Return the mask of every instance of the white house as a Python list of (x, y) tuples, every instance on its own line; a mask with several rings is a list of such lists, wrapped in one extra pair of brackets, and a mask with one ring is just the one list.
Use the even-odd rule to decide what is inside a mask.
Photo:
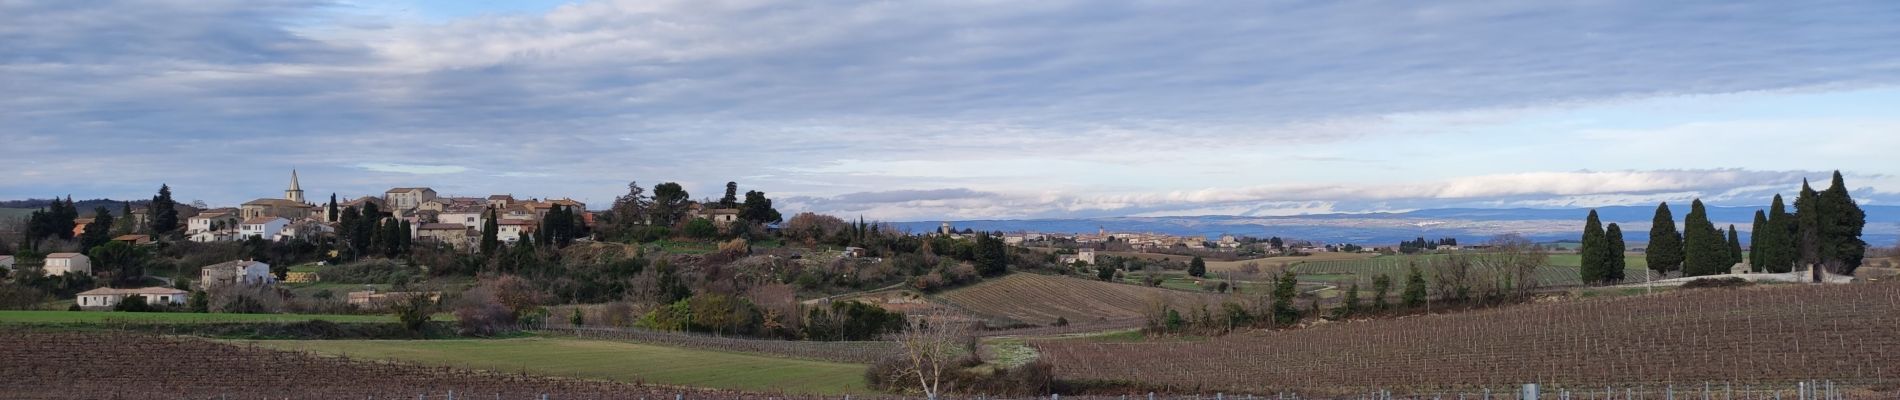
[(246, 239), (253, 237), (258, 237), (273, 241), (290, 221), (286, 218), (265, 216), (252, 218), (246, 220), (240, 225), (239, 232), (239, 237)]
[(8, 255), (0, 255), (0, 269), (5, 269), (10, 271), (13, 269), (15, 262), (14, 256)]
[(334, 229), (328, 225), (314, 220), (303, 220), (289, 223), (287, 223), (272, 240), (285, 241), (293, 239), (312, 239), (324, 234), (334, 233)]
[(270, 273), (270, 264), (249, 260), (237, 260), (210, 265), (202, 268), (200, 280), (201, 287), (208, 288), (219, 286), (235, 284), (272, 284), (276, 282), (276, 277)]
[(486, 217), (485, 213), (486, 209), (482, 207), (451, 207), (438, 214), (437, 221), (439, 223), (457, 224), (466, 227), (481, 229), (484, 223)]
[(234, 241), (238, 238), (236, 230), (225, 230), (221, 231), (202, 231), (191, 234), (188, 238), (190, 241), (204, 243), (215, 242)]
[(45, 275), (50, 276), (62, 275), (68, 272), (77, 272), (83, 274), (90, 274), (91, 272), (89, 256), (77, 253), (52, 253), (45, 257), (43, 270)]
[(531, 233), (537, 225), (534, 221), (528, 220), (503, 219), (498, 222), (497, 239), (503, 242), (512, 244), (520, 239), (520, 235), (524, 233)]
[(147, 287), (134, 289), (99, 288), (79, 293), (75, 300), (75, 304), (82, 308), (92, 309), (107, 308), (113, 307), (123, 301), (126, 297), (134, 295), (143, 296), (147, 304), (158, 305), (181, 305), (185, 303), (188, 297), (188, 292), (179, 289), (159, 287)]
[(187, 233), (194, 233), (217, 230), (235, 230), (237, 225), (241, 222), (238, 209), (219, 209), (203, 212), (187, 219)]

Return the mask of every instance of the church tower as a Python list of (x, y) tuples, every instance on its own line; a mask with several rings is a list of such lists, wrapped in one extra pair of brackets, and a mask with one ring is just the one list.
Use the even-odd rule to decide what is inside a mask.
[(293, 169), (292, 174), (292, 179), (290, 184), (284, 195), (284, 199), (300, 203), (305, 203), (305, 199), (303, 190), (300, 187), (296, 170)]

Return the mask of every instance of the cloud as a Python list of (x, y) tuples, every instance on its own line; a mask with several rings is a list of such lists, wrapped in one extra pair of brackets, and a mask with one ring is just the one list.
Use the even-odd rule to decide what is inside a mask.
[(465, 172), (469, 169), (465, 167), (452, 165), (419, 165), (384, 163), (367, 163), (358, 165), (361, 169), (372, 171), (423, 175), (446, 174), (451, 174)]
[[(785, 206), (795, 210), (902, 220), (1132, 216), (1182, 216), (1217, 215), (1272, 216), (1336, 213), (1388, 212), (1448, 207), (1525, 208), (1559, 208), (1678, 202), (1699, 198), (1716, 205), (1760, 205), (1775, 193), (1792, 194), (1805, 178), (1825, 179), (1827, 171), (1760, 171), (1722, 169), (1716, 170), (1608, 171), (1544, 172), (1476, 176), (1412, 184), (1380, 185), (1286, 185), (1234, 188), (1213, 188), (1191, 191), (1113, 195), (1056, 192), (1026, 193), (987, 192), (961, 188), (929, 191), (912, 190), (854, 193), (828, 197), (794, 197), (784, 200)], [(1891, 201), (1894, 196), (1865, 191), (1858, 194), (1863, 203)]]
[[(307, 0), (0, 2), (0, 110), (0, 154), (20, 170), (0, 185), (0, 197), (42, 196), (50, 190), (139, 198), (163, 181), (218, 204), (269, 195), (296, 165), (313, 191), (374, 194), (388, 187), (426, 185), (463, 193), (534, 193), (606, 201), (628, 182), (679, 181), (705, 194), (734, 177), (760, 177), (744, 184), (820, 208), (901, 216), (1022, 216), (1397, 208), (1455, 204), (1553, 204), (1705, 193), (1786, 177), (1758, 170), (1799, 171), (1830, 168), (1826, 160), (1875, 160), (1866, 147), (1806, 145), (1768, 165), (1740, 164), (1680, 147), (1644, 146), (1641, 160), (1610, 159), (1618, 152), (1568, 145), (1542, 157), (1468, 159), (1590, 130), (1589, 140), (1656, 143), (1756, 126), (1750, 140), (1775, 140), (1803, 128), (1859, 129), (1857, 138), (1893, 137), (1878, 127), (1812, 124), (1829, 116), (1795, 115), (1774, 126), (1744, 120), (1660, 130), (1609, 123), (1490, 136), (1463, 154), (1423, 153), (1419, 138), (1454, 141), (1537, 112), (1672, 97), (1853, 90), (1900, 85), (1900, 34), (1900, 9), (1881, 1), (1830, 1), (1817, 3), (1608, 1), (1426, 4), (1220, 2), (624, 0), (576, 3), (546, 11), (417, 21), (342, 2)], [(1858, 161), (1863, 175), (1900, 173), (1873, 161)], [(1576, 171), (1588, 168), (1645, 172), (1509, 173), (1515, 171)], [(1586, 158), (1597, 164), (1557, 165), (1549, 160)], [(84, 165), (69, 162), (75, 154), (100, 155)]]

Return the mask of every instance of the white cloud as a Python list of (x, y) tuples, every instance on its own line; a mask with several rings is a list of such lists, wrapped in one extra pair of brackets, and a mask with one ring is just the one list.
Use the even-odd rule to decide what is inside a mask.
[(445, 174), (453, 174), (469, 171), (466, 167), (451, 165), (419, 165), (384, 163), (367, 163), (358, 165), (360, 168), (371, 171), (424, 175)]

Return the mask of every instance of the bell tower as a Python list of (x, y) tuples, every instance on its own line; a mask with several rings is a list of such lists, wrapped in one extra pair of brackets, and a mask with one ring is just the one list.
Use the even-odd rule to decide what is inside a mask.
[(284, 199), (300, 203), (304, 203), (305, 201), (304, 193), (300, 186), (297, 173), (295, 169), (292, 170), (292, 179), (288, 188), (285, 192)]

